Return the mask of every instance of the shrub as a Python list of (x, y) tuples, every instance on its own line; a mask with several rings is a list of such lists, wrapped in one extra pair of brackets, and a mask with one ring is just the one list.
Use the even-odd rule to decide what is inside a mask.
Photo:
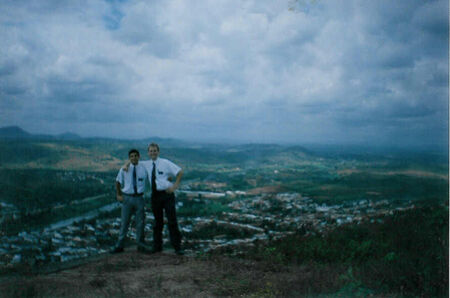
[[(305, 231), (300, 231), (295, 235), (289, 236), (281, 240), (273, 241), (264, 247), (260, 245), (247, 253), (247, 257), (266, 260), (271, 262), (276, 261), (283, 264), (312, 262), (316, 264), (335, 264), (344, 265), (351, 269), (346, 278), (342, 279), (343, 287), (341, 294), (349, 290), (359, 292), (370, 293), (370, 289), (385, 293), (397, 292), (401, 295), (448, 296), (448, 251), (449, 247), (448, 232), (448, 206), (426, 206), (403, 212), (397, 212), (391, 217), (385, 219), (384, 223), (379, 223), (342, 226), (326, 234), (305, 235)], [(358, 279), (352, 278), (358, 275)]]

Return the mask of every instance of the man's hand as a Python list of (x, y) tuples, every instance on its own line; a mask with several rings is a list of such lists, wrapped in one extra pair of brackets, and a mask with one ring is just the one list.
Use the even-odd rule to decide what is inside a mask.
[(123, 202), (123, 196), (121, 195), (116, 195), (116, 197), (117, 201), (122, 202)]
[(128, 171), (129, 167), (129, 165), (132, 163), (128, 160), (122, 167), (122, 168), (126, 173)]
[[(166, 189), (166, 193), (170, 194), (174, 192), (175, 191), (175, 187), (173, 186), (171, 187), (170, 187)], [(169, 176), (167, 179), (169, 182), (173, 182), (174, 178), (173, 180), (173, 177)]]
[(165, 190), (166, 192), (166, 193), (170, 194), (174, 192), (175, 191), (175, 187), (171, 186), (173, 187), (170, 187)]
[[(180, 183), (181, 178), (183, 174), (183, 172), (181, 169), (177, 174), (175, 183), (170, 187), (166, 189), (166, 193), (172, 194), (178, 187)], [(170, 177), (169, 181), (172, 182), (171, 178)]]

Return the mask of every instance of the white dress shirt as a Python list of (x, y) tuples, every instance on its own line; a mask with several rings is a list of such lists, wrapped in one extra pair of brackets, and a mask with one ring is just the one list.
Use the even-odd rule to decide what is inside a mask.
[(136, 167), (136, 171), (137, 193), (144, 193), (145, 185), (145, 180), (147, 177), (147, 172), (145, 166), (140, 162), (135, 166), (132, 164), (130, 164), (128, 171), (125, 171), (121, 168), (115, 180), (121, 184), (121, 189), (122, 193), (131, 195), (134, 194), (133, 181), (133, 175), (134, 167)]
[[(181, 168), (170, 161), (166, 159), (162, 158), (158, 158), (155, 161), (151, 160), (141, 161), (140, 164), (143, 164), (147, 171), (148, 179), (150, 183), (150, 189), (152, 185), (151, 178), (153, 167), (153, 162), (155, 162), (156, 169), (155, 173), (156, 177), (156, 188), (159, 192), (167, 189), (173, 186), (174, 180), (178, 173), (180, 172)], [(173, 182), (168, 181), (169, 176), (173, 178)]]

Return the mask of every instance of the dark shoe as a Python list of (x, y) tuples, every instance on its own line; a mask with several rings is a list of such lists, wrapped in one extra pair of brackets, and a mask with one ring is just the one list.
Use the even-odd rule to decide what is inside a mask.
[(151, 251), (151, 253), (157, 253), (162, 252), (162, 248), (153, 248)]
[(138, 252), (147, 254), (151, 254), (152, 252), (152, 250), (145, 246), (138, 246), (137, 249)]
[(175, 254), (181, 256), (185, 254), (183, 250), (181, 249), (177, 249), (179, 250), (175, 250)]
[(120, 253), (124, 252), (124, 248), (122, 247), (115, 247), (111, 249), (110, 252), (111, 253), (113, 254)]

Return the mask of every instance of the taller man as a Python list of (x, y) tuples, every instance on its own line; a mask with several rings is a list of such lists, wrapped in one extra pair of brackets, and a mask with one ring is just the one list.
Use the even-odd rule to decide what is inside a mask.
[[(158, 252), (162, 251), (162, 234), (164, 223), (163, 212), (165, 212), (168, 222), (170, 240), (172, 245), (175, 250), (176, 254), (180, 255), (184, 254), (181, 248), (181, 234), (178, 227), (175, 204), (175, 196), (174, 192), (179, 186), (183, 172), (181, 168), (170, 161), (159, 157), (160, 151), (158, 144), (152, 142), (148, 147), (148, 154), (151, 160), (141, 162), (146, 168), (152, 191), (151, 199), (152, 205), (152, 209), (155, 220), (153, 231), (154, 244), (153, 248), (153, 252)], [(175, 182), (171, 182), (175, 179)]]

